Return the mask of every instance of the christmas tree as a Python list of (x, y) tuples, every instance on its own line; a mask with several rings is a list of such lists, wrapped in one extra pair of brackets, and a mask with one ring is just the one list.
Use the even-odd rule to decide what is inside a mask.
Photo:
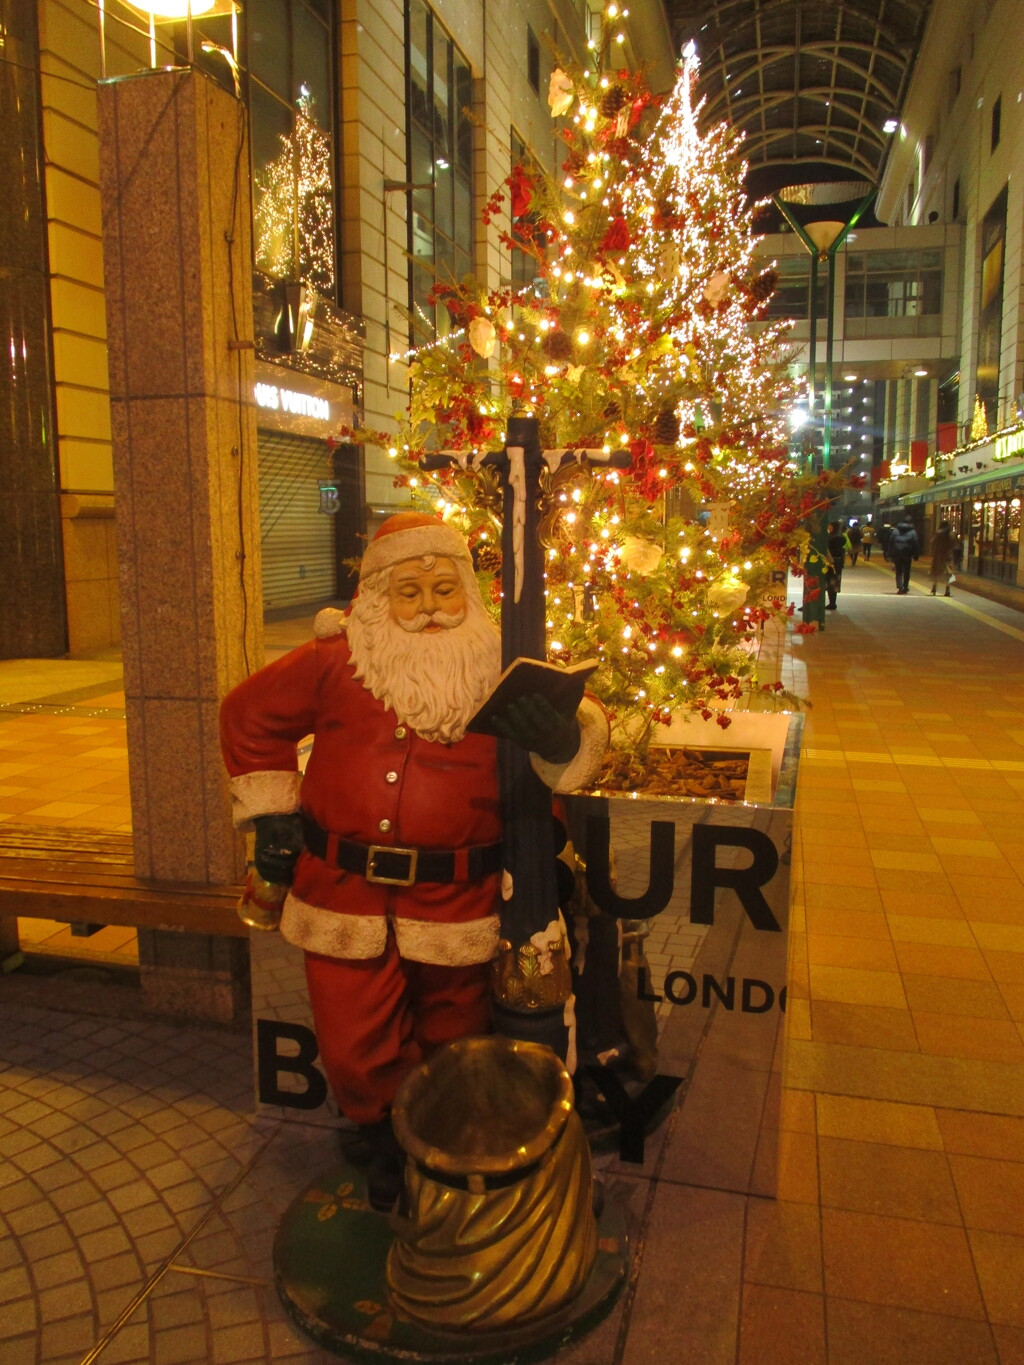
[[(518, 166), (486, 205), (485, 221), (500, 224), (507, 207), (511, 222), (500, 234), (508, 250), (529, 255), (534, 277), (528, 287), (487, 289), (475, 279), (437, 282), (434, 293), (451, 314), (454, 331), (413, 351), (410, 366), (411, 401), (398, 437), (363, 431), (346, 435), (385, 443), (401, 467), (397, 481), (464, 523), (493, 600), (498, 600), (497, 499), (485, 471), (473, 470), (473, 456), (501, 445), (509, 416), (536, 415), (545, 449), (589, 449), (628, 457), (628, 468), (561, 466), (546, 488), (548, 650), (552, 660), (601, 659), (594, 686), (615, 716), (625, 743), (643, 748), (653, 726), (678, 710), (696, 710), (728, 726), (727, 708), (781, 689), (758, 678), (757, 657), (763, 625), (785, 611), (785, 573), (801, 562), (807, 516), (827, 500), (829, 475), (810, 485), (795, 482), (787, 448), (787, 414), (801, 387), (790, 375), (786, 324), (762, 321), (775, 273), (759, 267), (739, 136), (724, 123), (702, 130), (692, 99), (698, 64), (691, 46), (668, 98), (655, 100), (639, 74), (613, 67), (618, 36), (608, 23), (587, 70), (555, 69), (548, 96), (553, 117), (562, 119), (567, 156), (558, 179)], [(463, 451), (462, 468), (425, 476), (417, 463), (427, 450)]]
[(985, 440), (989, 436), (989, 431), (986, 408), (980, 396), (976, 393), (970, 429), (970, 441)]
[(301, 280), (329, 298), (334, 288), (334, 237), (332, 155), (329, 135), (319, 126), (313, 114), (313, 100), (304, 86), (295, 107), (292, 133), (279, 135), (281, 151), (255, 178), (254, 229), (254, 251), (257, 268), (279, 279)]

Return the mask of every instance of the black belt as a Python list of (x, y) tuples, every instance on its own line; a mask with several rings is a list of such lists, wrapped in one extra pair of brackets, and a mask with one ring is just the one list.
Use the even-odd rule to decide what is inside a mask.
[(372, 883), (407, 886), (417, 883), (449, 883), (478, 880), (499, 871), (502, 865), (502, 844), (497, 843), (452, 850), (419, 849), (382, 845), (367, 845), (334, 836), (307, 817), (303, 816), (306, 850), (315, 856), (345, 871), (357, 873)]

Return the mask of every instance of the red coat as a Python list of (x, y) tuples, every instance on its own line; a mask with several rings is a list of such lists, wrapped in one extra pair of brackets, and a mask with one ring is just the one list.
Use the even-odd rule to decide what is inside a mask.
[[(324, 829), (361, 844), (450, 849), (494, 843), (501, 839), (496, 740), (473, 734), (454, 744), (427, 741), (403, 724), (355, 678), (344, 634), (308, 643), (252, 675), (225, 698), (221, 710), (221, 738), (239, 825), (244, 828), (255, 815), (302, 809)], [(474, 881), (397, 887), (374, 883), (303, 853), (280, 925), (286, 939), (309, 951), (342, 958), (373, 958), (383, 953), (389, 919), (402, 956), (419, 961), (460, 965), (490, 960), (497, 945), (500, 873)], [(315, 742), (300, 789), (297, 773), (296, 744), (312, 732)]]

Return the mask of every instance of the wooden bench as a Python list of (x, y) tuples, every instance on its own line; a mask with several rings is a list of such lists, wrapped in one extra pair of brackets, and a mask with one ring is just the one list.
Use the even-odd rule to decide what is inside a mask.
[(3, 924), (6, 917), (33, 917), (77, 924), (115, 925), (247, 938), (249, 931), (237, 916), (236, 906), (242, 890), (241, 885), (221, 886), (151, 882), (134, 876), (132, 835), (81, 829), (37, 828), (6, 823), (0, 825), (0, 954), (16, 950), (15, 926)]

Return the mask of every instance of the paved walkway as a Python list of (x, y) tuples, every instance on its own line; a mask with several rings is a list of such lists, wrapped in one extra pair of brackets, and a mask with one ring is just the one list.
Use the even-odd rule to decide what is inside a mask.
[[(668, 1360), (733, 1365), (1023, 1365), (1024, 1344), (1024, 888), (1018, 869), (1024, 849), (1024, 616), (977, 598), (896, 597), (887, 565), (848, 569), (839, 607), (821, 636), (793, 637), (786, 671), (813, 704), (806, 721), (793, 865), (794, 913), (777, 1200), (692, 1184), (684, 1164), (657, 1150), (644, 1168), (611, 1170), (610, 1195), (623, 1203), (635, 1240), (634, 1282), (611, 1318), (563, 1358), (572, 1365), (653, 1365)], [(249, 1110), (248, 1041), (225, 1033), (99, 1020), (6, 1005), (0, 991), (0, 1359), (7, 1365), (327, 1361), (286, 1325), (270, 1281), (270, 1244), (278, 1212), (332, 1152), (324, 1129), (255, 1118)]]

